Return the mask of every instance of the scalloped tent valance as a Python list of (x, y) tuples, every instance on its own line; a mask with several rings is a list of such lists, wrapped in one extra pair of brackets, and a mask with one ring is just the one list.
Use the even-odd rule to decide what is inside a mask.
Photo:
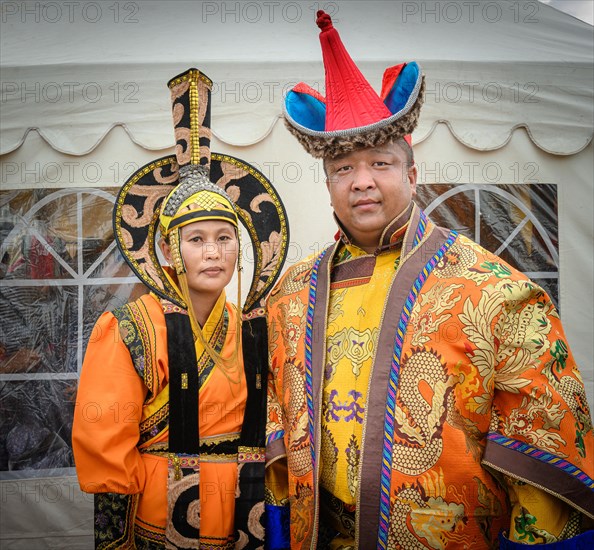
[[(39, 13), (39, 24), (32, 25), (25, 14), (5, 14), (2, 41), (2, 131), (0, 153), (12, 152), (22, 144), (29, 129), (35, 128), (56, 151), (80, 156), (91, 152), (115, 125), (123, 125), (132, 141), (150, 150), (166, 149), (174, 145), (166, 80), (190, 66), (197, 66), (213, 79), (213, 131), (220, 140), (231, 145), (250, 145), (265, 139), (281, 115), (281, 98), (287, 89), (302, 79), (323, 91), (324, 81), (320, 49), (310, 3), (135, 2), (139, 10), (114, 22), (115, 13), (106, 9), (94, 24), (65, 11), (60, 19)], [(426, 102), (414, 140), (418, 143), (429, 137), (438, 122), (446, 122), (460, 143), (477, 150), (493, 150), (505, 145), (516, 127), (525, 127), (534, 143), (545, 152), (561, 155), (577, 154), (592, 140), (594, 116), (592, 82), (592, 27), (545, 5), (527, 1), (515, 2), (499, 0), (477, 6), (472, 2), (448, 2), (447, 11), (439, 2), (327, 2), (326, 9), (332, 10), (345, 42), (370, 83), (379, 90), (383, 69), (404, 60), (418, 60), (427, 78)]]

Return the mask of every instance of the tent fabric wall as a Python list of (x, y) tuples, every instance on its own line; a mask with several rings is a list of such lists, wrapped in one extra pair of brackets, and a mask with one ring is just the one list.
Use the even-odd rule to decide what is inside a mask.
[[(503, 147), (516, 127), (526, 126), (533, 141), (543, 150), (556, 154), (573, 154), (583, 149), (592, 139), (593, 97), (591, 52), (594, 47), (591, 26), (533, 0), (491, 0), (483, 5), (461, 0), (450, 2), (400, 0), (361, 2), (136, 2), (116, 6), (138, 7), (135, 13), (120, 13), (116, 24), (114, 9), (105, 7), (94, 24), (81, 19), (73, 26), (65, 13), (57, 19), (55, 8), (39, 13), (37, 25), (27, 12), (5, 13), (2, 37), (3, 81), (3, 106), (0, 154), (19, 148), (29, 128), (36, 128), (57, 151), (75, 155), (87, 154), (95, 148), (114, 125), (123, 125), (133, 141), (148, 149), (161, 149), (173, 144), (169, 102), (164, 86), (169, 78), (196, 64), (213, 80), (214, 133), (227, 144), (250, 145), (264, 139), (278, 122), (283, 92), (301, 80), (323, 91), (324, 81), (313, 10), (324, 7), (333, 17), (350, 52), (370, 82), (379, 90), (384, 69), (401, 61), (417, 60), (427, 75), (426, 102), (416, 136), (417, 142), (426, 139), (439, 121), (446, 121), (459, 141), (474, 149), (487, 150)], [(63, 33), (68, 33), (69, 48), (61, 46)]]
[[(115, 13), (104, 6), (103, 17), (92, 25), (80, 18), (72, 25), (66, 16), (55, 23), (3, 11), (2, 42), (2, 137), (0, 165), (3, 194), (27, 189), (118, 188), (135, 169), (159, 156), (173, 153), (170, 106), (165, 82), (189, 66), (197, 66), (215, 81), (213, 96), (213, 151), (234, 155), (256, 165), (274, 184), (286, 207), (291, 229), (288, 265), (316, 252), (332, 241), (335, 229), (320, 162), (308, 156), (279, 121), (281, 91), (300, 79), (323, 89), (323, 73), (312, 9), (319, 7), (331, 12), (349, 50), (377, 89), (383, 69), (404, 59), (418, 59), (427, 75), (430, 93), (414, 140), (421, 185), (439, 182), (488, 184), (541, 182), (557, 185), (559, 225), (559, 292), (561, 315), (570, 345), (582, 370), (590, 404), (594, 405), (594, 319), (592, 244), (594, 240), (592, 160), (592, 27), (531, 0), (494, 0), (486, 17), (481, 10), (472, 23), (467, 12), (456, 22), (454, 11), (445, 12), (434, 2), (289, 2), (291, 11), (274, 2), (236, 2), (114, 3), (118, 9), (139, 7), (139, 11), (119, 11), (119, 23), (114, 22)], [(92, 499), (79, 491), (73, 469), (0, 472), (0, 546), (9, 549), (52, 548), (88, 548), (92, 546)], [(28, 376), (0, 373), (0, 383)], [(467, 10), (473, 1), (447, 3)], [(70, 48), (61, 47), (63, 34), (68, 33)], [(51, 83), (60, 83), (60, 100), (53, 101), (57, 89)]]

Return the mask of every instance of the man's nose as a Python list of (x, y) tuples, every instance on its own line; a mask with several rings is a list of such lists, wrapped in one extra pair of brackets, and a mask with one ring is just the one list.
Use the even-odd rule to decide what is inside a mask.
[(363, 191), (375, 187), (375, 183), (372, 172), (367, 166), (358, 167), (353, 170), (353, 180), (352, 185), (354, 190)]

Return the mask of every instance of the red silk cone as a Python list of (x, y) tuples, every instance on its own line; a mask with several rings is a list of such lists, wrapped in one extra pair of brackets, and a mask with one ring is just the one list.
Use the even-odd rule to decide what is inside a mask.
[(316, 23), (321, 30), (320, 37), (326, 80), (326, 131), (342, 130), (366, 126), (391, 116), (391, 113), (355, 64), (342, 42), (328, 14), (321, 10), (317, 14)]

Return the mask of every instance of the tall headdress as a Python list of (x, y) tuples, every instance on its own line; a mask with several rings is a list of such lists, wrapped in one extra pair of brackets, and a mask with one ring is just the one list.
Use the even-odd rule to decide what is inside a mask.
[(348, 53), (328, 14), (319, 10), (316, 22), (321, 31), (320, 38), (326, 77), (326, 98), (302, 81), (285, 95), (284, 114), (288, 129), (294, 134), (308, 153), (317, 158), (332, 158), (360, 147), (371, 147), (381, 145), (389, 141), (404, 137), (410, 145), (410, 135), (417, 124), (424, 95), (424, 78), (416, 62), (404, 63), (387, 69), (384, 73), (381, 94), (377, 94), (359, 70)]
[[(264, 313), (264, 298), (279, 275), (287, 252), (288, 242), (288, 227), (285, 209), (275, 189), (265, 176), (252, 166), (235, 157), (211, 152), (211, 79), (193, 67), (170, 80), (168, 84), (171, 94), (176, 147), (175, 156), (165, 156), (143, 166), (131, 176), (120, 190), (114, 211), (114, 231), (117, 243), (126, 261), (142, 282), (158, 295), (185, 309), (189, 305), (160, 264), (155, 247), (157, 229), (169, 236), (175, 235), (175, 229), (204, 217), (222, 219), (237, 225), (238, 218), (246, 228), (252, 243), (254, 262), (254, 274), (243, 309), (244, 318), (262, 317)], [(201, 197), (199, 204), (192, 200), (198, 191)], [(176, 261), (176, 269), (179, 273), (180, 264)]]

